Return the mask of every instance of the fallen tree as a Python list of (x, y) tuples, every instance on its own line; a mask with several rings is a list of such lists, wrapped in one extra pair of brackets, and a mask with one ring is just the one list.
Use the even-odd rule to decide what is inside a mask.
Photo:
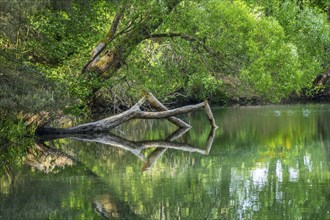
[[(194, 105), (190, 105), (182, 107), (169, 110), (160, 102), (154, 97), (152, 93), (146, 92), (143, 98), (138, 101), (135, 105), (128, 110), (121, 113), (98, 121), (82, 124), (74, 127), (68, 128), (53, 128), (45, 127), (37, 129), (36, 134), (75, 134), (98, 133), (105, 132), (119, 125), (132, 119), (162, 119), (166, 118), (172, 123), (176, 125), (181, 128), (187, 128), (191, 127), (190, 125), (175, 116), (186, 113), (194, 111), (199, 109), (204, 108), (209, 121), (212, 128), (217, 128), (212, 112), (209, 105), (207, 101)], [(150, 106), (154, 108), (158, 112), (142, 111), (140, 107), (146, 102), (148, 102)]]

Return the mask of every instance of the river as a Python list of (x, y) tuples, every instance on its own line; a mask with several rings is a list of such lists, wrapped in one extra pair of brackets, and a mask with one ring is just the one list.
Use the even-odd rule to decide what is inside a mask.
[[(203, 111), (182, 115), (183, 119), (192, 125), (191, 130), (176, 130), (175, 126), (164, 120), (134, 120), (115, 129), (110, 134), (89, 135), (66, 138), (25, 140), (2, 152), (0, 174), (0, 219), (330, 219), (330, 104), (309, 104), (307, 105), (286, 105), (216, 108), (212, 109), (219, 129), (212, 130)], [(10, 150), (27, 146), (26, 151), (15, 154)]]

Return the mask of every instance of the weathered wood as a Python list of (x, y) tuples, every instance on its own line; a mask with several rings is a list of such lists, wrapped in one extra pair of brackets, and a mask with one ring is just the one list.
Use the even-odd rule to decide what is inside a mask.
[(157, 112), (151, 112), (141, 111), (137, 112), (136, 118), (145, 119), (160, 119), (187, 113), (190, 112), (195, 111), (204, 107), (205, 106), (205, 102), (194, 105), (190, 105), (182, 107), (169, 110), (165, 111)]
[(146, 98), (144, 96), (141, 100), (128, 110), (119, 114), (103, 119), (98, 121), (87, 123), (73, 127), (69, 128), (51, 128), (45, 127), (37, 129), (36, 133), (39, 134), (76, 134), (93, 133), (104, 132), (109, 130), (131, 119), (136, 117), (136, 116), (140, 110), (140, 106), (145, 102)]
[[(148, 39), (148, 36), (157, 30), (159, 26), (163, 23), (164, 19), (182, 0), (172, 0), (170, 1), (165, 1), (164, 7), (167, 9), (160, 13), (155, 13), (133, 12), (127, 8), (133, 6), (135, 4), (128, 4), (132, 6), (127, 6), (124, 0), (122, 6), (118, 7), (110, 29), (104, 38), (95, 45), (97, 45), (92, 52), (92, 57), (84, 66), (82, 70), (82, 74), (86, 72), (91, 74), (93, 76), (87, 76), (102, 82), (114, 76), (125, 64), (129, 56), (144, 40)], [(91, 88), (90, 94), (87, 98), (87, 102), (97, 98), (96, 94), (99, 92), (102, 87), (102, 83), (98, 83)]]
[[(156, 110), (159, 111), (166, 111), (169, 109), (163, 105), (151, 92), (147, 91), (146, 90), (146, 95), (148, 103)], [(168, 119), (168, 120), (179, 127), (185, 127), (189, 128), (192, 126), (182, 120), (173, 116), (170, 117), (166, 119)]]
[(216, 125), (214, 117), (210, 107), (207, 101), (204, 101), (205, 107), (205, 111), (208, 117), (208, 119), (212, 127), (217, 128), (219, 127)]
[[(163, 110), (164, 109), (168, 109), (160, 103), (151, 93), (149, 93), (137, 102), (133, 107), (126, 111), (121, 113), (98, 121), (87, 123), (73, 127), (69, 128), (41, 128), (37, 130), (37, 134), (45, 134), (49, 133), (58, 134), (73, 134), (96, 133), (105, 132), (129, 120), (134, 119), (159, 119), (166, 118), (179, 127), (189, 127), (191, 126), (174, 116), (190, 112), (195, 111), (204, 107), (210, 123), (213, 128), (217, 128), (213, 115), (207, 101), (194, 105), (190, 105), (174, 109), (168, 110)], [(150, 112), (142, 111), (140, 108), (145, 101), (150, 101), (152, 106), (154, 106), (158, 109), (162, 110), (164, 111), (156, 112)]]

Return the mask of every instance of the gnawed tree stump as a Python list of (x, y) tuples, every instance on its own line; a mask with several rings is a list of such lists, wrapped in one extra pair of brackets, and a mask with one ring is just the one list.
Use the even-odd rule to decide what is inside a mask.
[[(105, 132), (119, 125), (132, 119), (162, 119), (166, 118), (172, 123), (182, 128), (187, 128), (191, 127), (190, 125), (180, 119), (174, 116), (198, 110), (199, 109), (204, 108), (205, 111), (212, 128), (217, 128), (212, 112), (209, 105), (207, 101), (194, 105), (190, 105), (182, 107), (169, 110), (160, 102), (149, 92), (146, 92), (145, 96), (141, 99), (132, 107), (128, 110), (116, 115), (97, 121), (79, 125), (74, 127), (68, 128), (52, 128), (46, 127), (37, 129), (36, 134), (75, 134), (98, 133)], [(159, 111), (153, 112), (143, 111), (139, 108), (147, 101), (154, 109)]]

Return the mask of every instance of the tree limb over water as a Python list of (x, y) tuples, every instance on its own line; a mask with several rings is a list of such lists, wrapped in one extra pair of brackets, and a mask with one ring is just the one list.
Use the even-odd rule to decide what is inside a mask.
[[(171, 122), (179, 127), (183, 128), (187, 128), (191, 127), (190, 125), (180, 119), (174, 116), (198, 110), (199, 109), (204, 108), (209, 121), (212, 128), (217, 128), (212, 112), (209, 105), (207, 101), (194, 105), (190, 105), (177, 108), (169, 110), (153, 96), (151, 92), (146, 92), (145, 96), (141, 99), (132, 107), (128, 110), (119, 114), (97, 121), (83, 124), (74, 127), (68, 128), (40, 128), (35, 132), (38, 134), (76, 134), (97, 133), (106, 132), (115, 127), (119, 125), (132, 119), (161, 119), (166, 118)], [(158, 110), (158, 112), (151, 112), (143, 111), (139, 108), (147, 101), (154, 109)]]

